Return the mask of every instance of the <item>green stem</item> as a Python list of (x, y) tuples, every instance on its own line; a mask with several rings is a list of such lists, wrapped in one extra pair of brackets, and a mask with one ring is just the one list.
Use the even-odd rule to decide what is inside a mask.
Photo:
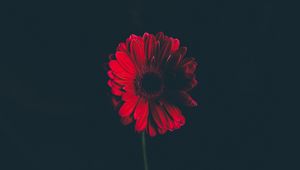
[(146, 141), (145, 132), (142, 132), (142, 145), (143, 153), (144, 167), (145, 170), (148, 170), (148, 163), (147, 158), (146, 145)]

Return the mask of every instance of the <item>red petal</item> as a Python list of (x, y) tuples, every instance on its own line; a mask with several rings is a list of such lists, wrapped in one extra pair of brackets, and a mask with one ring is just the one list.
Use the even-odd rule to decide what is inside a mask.
[(118, 84), (123, 85), (133, 84), (133, 79), (125, 79), (125, 80), (119, 77), (112, 72), (112, 70), (109, 70), (107, 73), (107, 74), (111, 80), (112, 80)]
[(137, 107), (136, 111), (134, 115), (138, 115), (135, 117), (137, 117), (135, 126), (135, 130), (139, 132), (143, 131), (147, 126), (148, 120), (149, 109), (148, 106), (148, 101), (146, 100), (145, 104), (143, 104), (139, 103)]
[(149, 105), (147, 100), (142, 98), (141, 98), (139, 103), (137, 105), (133, 116), (134, 118), (135, 120), (136, 118), (135, 130), (139, 132), (143, 131), (147, 126), (149, 110)]
[(131, 49), (130, 48), (131, 45), (130, 45), (133, 40), (137, 39), (141, 38), (140, 37), (134, 34), (132, 34), (129, 36), (130, 37), (126, 39), (126, 43), (127, 49)]
[(111, 86), (111, 91), (113, 95), (120, 96), (124, 93), (120, 90), (121, 88), (121, 86), (120, 86), (113, 81), (112, 80), (108, 80), (108, 83), (107, 83), (110, 88)]
[(151, 108), (152, 112), (152, 114), (154, 121), (160, 129), (167, 129), (168, 126), (166, 116), (167, 112), (166, 114), (164, 110), (161, 106), (157, 105), (153, 105)]
[(160, 41), (155, 41), (155, 43), (153, 45), (153, 55), (150, 59), (150, 62), (153, 67), (157, 67), (158, 65), (159, 60), (160, 62), (159, 54), (161, 46), (161, 45)]
[(167, 104), (169, 103), (164, 103), (164, 105), (167, 111), (174, 121), (180, 123), (178, 124), (183, 125), (185, 123), (185, 119), (181, 113), (181, 110), (177, 107), (173, 105)]
[(114, 76), (111, 70), (110, 69), (107, 73), (107, 74), (110, 79), (114, 79)]
[(193, 77), (189, 84), (188, 83), (187, 87), (184, 88), (185, 91), (188, 91), (194, 88), (198, 83), (198, 80), (197, 82), (196, 78), (194, 74)]
[(116, 58), (118, 62), (124, 69), (125, 70), (130, 73), (133, 74), (135, 73), (135, 67), (128, 55), (124, 52), (116, 52)]
[(125, 92), (122, 96), (122, 100), (124, 101), (128, 101), (133, 99), (131, 98), (138, 98), (138, 96), (137, 96), (132, 92)]
[(139, 98), (138, 97), (136, 98), (132, 98), (132, 100), (126, 101), (121, 107), (119, 111), (119, 115), (122, 117), (126, 117), (130, 115), (131, 115), (137, 103)]
[(135, 63), (139, 66), (143, 66), (145, 64), (146, 60), (144, 50), (144, 42), (142, 41), (140, 41), (136, 39), (135, 39), (131, 41), (130, 47), (130, 51), (133, 57), (137, 63)]
[(115, 55), (114, 54), (110, 54), (109, 56), (109, 60), (115, 60)]
[(152, 137), (156, 136), (156, 131), (150, 122), (148, 122), (148, 129), (147, 130), (149, 135)]
[(162, 41), (160, 52), (159, 54), (160, 60), (161, 62), (164, 58), (165, 59), (170, 55), (171, 51), (172, 44), (171, 40), (167, 39), (163, 40), (165, 41)]
[(167, 129), (160, 129), (159, 127), (158, 131), (160, 135), (161, 133), (161, 135), (166, 133)]
[(131, 34), (129, 38), (130, 40), (139, 39), (140, 37), (134, 34)]
[(108, 87), (115, 88), (121, 89), (122, 87), (123, 86), (117, 83), (111, 79), (107, 81), (109, 82), (107, 84), (110, 86)]
[(114, 88), (112, 88), (111, 91), (112, 94), (118, 96), (122, 96), (123, 92), (118, 89)]
[(145, 48), (145, 53), (148, 60), (152, 59), (150, 58), (154, 56), (155, 52), (155, 37), (151, 34), (145, 33), (143, 37), (144, 39), (145, 45), (144, 50)]
[(197, 63), (194, 58), (190, 58), (184, 61), (185, 62), (182, 66), (186, 74), (193, 74), (195, 71), (197, 67)]
[(109, 66), (113, 72), (115, 74), (119, 77), (123, 79), (133, 79), (134, 77), (134, 75), (130, 74), (124, 70), (116, 60), (112, 60), (109, 62)]
[(107, 85), (110, 87), (112, 87), (112, 83), (111, 80), (108, 80)]
[(187, 48), (185, 47), (181, 47), (180, 49), (175, 52), (172, 56), (173, 57), (169, 57), (167, 60), (167, 62), (168, 62), (173, 65), (177, 66), (182, 62), (182, 58), (183, 60), (185, 53), (186, 55)]
[[(176, 121), (174, 123), (174, 129), (178, 129), (185, 123), (183, 123)], [(185, 122), (185, 119), (182, 121)]]
[(128, 117), (121, 117), (121, 122), (123, 125), (127, 125), (130, 124), (133, 120), (131, 116), (126, 116)]
[[(140, 132), (146, 129), (146, 127), (148, 122), (146, 121), (148, 121), (148, 117), (147, 116), (140, 119), (137, 119), (135, 126), (135, 130), (138, 132)], [(147, 114), (148, 116), (148, 113)]]
[(158, 32), (156, 35), (156, 40), (160, 41), (163, 40), (164, 36), (164, 33), (162, 32)]
[(182, 92), (180, 93), (180, 97), (181, 99), (183, 104), (189, 107), (194, 107), (198, 105), (196, 101), (187, 93), (186, 92)]
[(121, 44), (120, 42), (117, 48), (117, 51), (124, 52), (126, 52), (127, 54), (128, 50), (126, 44), (122, 42)]
[(180, 41), (177, 39), (171, 38), (172, 43), (171, 52), (172, 53), (176, 52), (178, 49), (180, 45)]
[(144, 40), (151, 35), (152, 34), (150, 34), (147, 32), (146, 31), (143, 35), (143, 38)]
[(116, 98), (117, 97), (112, 97), (112, 103), (113, 107), (117, 107), (120, 103), (121, 101)]
[(170, 120), (172, 119), (168, 116), (169, 130), (172, 131), (176, 129), (175, 121), (174, 120)]
[(187, 50), (187, 48), (186, 47), (182, 47), (177, 51), (178, 53), (177, 57), (178, 56), (176, 59), (176, 65), (179, 65), (182, 60), (186, 54)]
[(185, 56), (187, 51), (187, 47), (181, 47), (179, 50), (179, 51), (183, 57)]
[(138, 119), (143, 116), (145, 116), (143, 115), (147, 112), (145, 111), (150, 109), (149, 108), (148, 101), (146, 99), (142, 98), (138, 101), (140, 102), (138, 103), (134, 113), (134, 119)]
[(123, 88), (126, 92), (130, 92), (134, 94), (135, 94), (135, 90), (134, 83), (133, 81), (130, 83), (126, 84)]
[(108, 73), (111, 78), (112, 76), (113, 81), (121, 85), (124, 85), (133, 84), (133, 78), (123, 79), (114, 74), (111, 70), (109, 73)]

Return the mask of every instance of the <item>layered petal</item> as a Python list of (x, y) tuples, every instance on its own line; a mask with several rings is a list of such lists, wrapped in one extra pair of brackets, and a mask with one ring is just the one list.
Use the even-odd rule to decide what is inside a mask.
[(162, 41), (164, 37), (164, 33), (162, 32), (158, 32), (156, 35), (156, 40), (161, 41)]
[(114, 95), (112, 98), (112, 104), (114, 108), (116, 108), (121, 104), (121, 100), (117, 99)]
[(124, 101), (128, 101), (132, 99), (133, 98), (137, 97), (135, 94), (129, 91), (130, 92), (125, 92), (122, 96), (122, 100)]
[(147, 129), (148, 134), (152, 137), (156, 136), (157, 133), (151, 122), (149, 120), (148, 124)]
[[(109, 79), (107, 83), (110, 88), (113, 95), (112, 100), (114, 106), (118, 111), (121, 118), (121, 123), (127, 125), (133, 122), (135, 123), (135, 130), (138, 132), (146, 131), (152, 137), (158, 134), (164, 134), (168, 131), (172, 131), (179, 128), (184, 125), (186, 120), (181, 111), (175, 104), (191, 107), (197, 106), (197, 102), (186, 92), (193, 88), (197, 83), (195, 72), (198, 63), (192, 58), (184, 58), (187, 51), (187, 47), (180, 47), (180, 40), (167, 36), (160, 32), (155, 35), (146, 33), (142, 37), (133, 34), (124, 42), (119, 43), (114, 55), (111, 55), (108, 65), (110, 70), (107, 73)], [(148, 73), (159, 75), (159, 80), (154, 79), (152, 80)], [(153, 84), (157, 81), (157, 86), (160, 91), (156, 91), (156, 85)]]
[(114, 73), (112, 72), (114, 71), (110, 70), (107, 72), (107, 74), (111, 80), (112, 80), (117, 83), (121, 85), (125, 85), (132, 84), (133, 82), (133, 78), (121, 78)]
[(144, 45), (145, 53), (147, 60), (149, 60), (149, 62), (154, 55), (156, 51), (155, 44), (156, 41), (154, 36), (151, 34), (145, 33), (143, 36), (144, 41)]
[(178, 49), (180, 45), (180, 41), (177, 39), (171, 38), (172, 43), (171, 52), (172, 53), (176, 52)]
[(133, 118), (130, 116), (126, 116), (128, 117), (121, 117), (121, 122), (123, 125), (127, 125), (133, 122)]
[(119, 115), (122, 117), (126, 117), (131, 115), (132, 114), (139, 99), (139, 97), (134, 97), (130, 100), (126, 101), (125, 102), (121, 107), (119, 111)]
[(183, 59), (186, 53), (187, 49), (186, 47), (180, 47), (178, 50), (167, 58), (167, 63), (170, 65), (175, 66), (179, 66)]
[(179, 97), (180, 99), (178, 100), (182, 101), (180, 102), (187, 106), (190, 107), (194, 107), (198, 105), (197, 103), (187, 92), (183, 91), (184, 92), (180, 92)]
[(130, 47), (130, 51), (133, 58), (135, 59), (137, 66), (142, 66), (146, 63), (146, 59), (144, 51), (144, 42), (141, 40), (137, 39), (133, 39), (131, 42)]
[(170, 121), (171, 121), (164, 109), (163, 107), (157, 104), (152, 106), (154, 107), (152, 108), (153, 112), (152, 115), (155, 122), (158, 127), (158, 132), (161, 134), (165, 133), (167, 129), (172, 129), (172, 125)]
[(184, 92), (185, 91), (189, 91), (195, 87), (198, 83), (197, 79), (196, 81), (196, 76), (193, 74), (189, 74), (191, 75), (186, 75), (187, 81), (188, 81), (186, 85), (186, 86), (183, 87)]
[(172, 118), (176, 124), (178, 127), (178, 125), (181, 126), (185, 124), (185, 119), (182, 114), (180, 109), (176, 106), (166, 103), (164, 103), (165, 108), (168, 113)]
[(125, 43), (122, 42), (121, 44), (120, 42), (117, 48), (117, 51), (122, 52), (128, 53), (128, 49)]
[(149, 108), (148, 101), (142, 98), (141, 98), (135, 110), (134, 117), (135, 120), (136, 118), (135, 130), (139, 132), (143, 131), (146, 128), (148, 120)]
[(140, 102), (138, 103), (134, 113), (134, 119), (138, 119), (142, 117), (143, 117), (146, 112), (146, 110), (150, 110), (149, 109), (148, 101), (146, 99), (142, 98), (138, 101)]
[(193, 74), (195, 71), (197, 67), (197, 63), (194, 58), (188, 58), (190, 59), (186, 59), (183, 64), (182, 66), (184, 70), (185, 74)]
[(107, 73), (107, 74), (110, 79), (114, 79), (115, 77), (110, 69)]
[(111, 86), (111, 90), (112, 94), (113, 94), (117, 96), (120, 96), (125, 92), (121, 91), (121, 86), (114, 82), (115, 81), (109, 80), (108, 79), (108, 83), (107, 83), (110, 88)]
[(172, 41), (168, 39), (163, 39), (165, 40), (161, 41), (161, 46), (160, 51), (158, 55), (158, 56), (160, 59), (160, 61), (162, 61), (168, 57), (171, 53), (172, 43)]
[(118, 62), (125, 71), (131, 74), (135, 74), (135, 67), (130, 58), (125, 52), (116, 52), (116, 58)]
[(134, 77), (135, 76), (131, 74), (123, 69), (119, 63), (115, 60), (111, 60), (109, 63), (109, 66), (114, 74), (123, 79), (133, 79)]

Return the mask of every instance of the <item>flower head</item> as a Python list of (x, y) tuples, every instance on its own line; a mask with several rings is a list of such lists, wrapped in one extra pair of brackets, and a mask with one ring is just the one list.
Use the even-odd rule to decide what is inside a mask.
[(155, 35), (144, 33), (143, 37), (132, 34), (125, 42), (121, 42), (118, 46), (115, 55), (110, 56), (108, 76), (109, 76), (108, 84), (111, 89), (113, 105), (118, 110), (122, 123), (126, 125), (135, 122), (135, 130), (138, 132), (146, 131), (151, 136), (155, 136), (157, 133), (162, 134), (179, 128), (185, 124), (185, 118), (182, 114), (181, 110), (178, 106), (184, 105), (192, 107), (197, 105), (196, 101), (190, 96), (187, 92), (196, 86), (197, 82), (196, 77), (194, 73), (196, 69), (197, 64), (194, 58), (184, 58), (187, 48), (180, 46), (179, 40), (165, 35), (160, 32)]

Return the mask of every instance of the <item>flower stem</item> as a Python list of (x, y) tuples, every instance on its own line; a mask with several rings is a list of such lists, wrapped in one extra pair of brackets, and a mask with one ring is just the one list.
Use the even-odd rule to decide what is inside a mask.
[(144, 166), (144, 170), (149, 170), (148, 167), (147, 153), (146, 150), (146, 141), (145, 132), (142, 132), (142, 144), (143, 154)]

